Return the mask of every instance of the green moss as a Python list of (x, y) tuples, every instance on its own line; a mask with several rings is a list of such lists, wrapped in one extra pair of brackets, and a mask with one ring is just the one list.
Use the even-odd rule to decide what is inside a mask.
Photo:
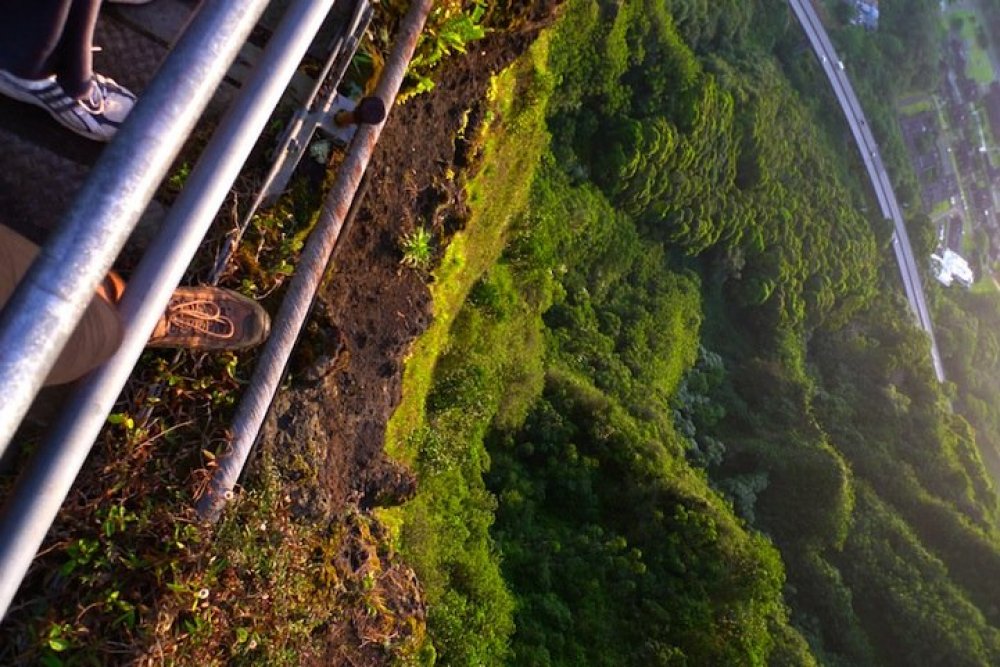
[(472, 212), (465, 228), (454, 236), (445, 251), (440, 264), (433, 272), (434, 280), (431, 285), (435, 319), (410, 351), (404, 374), (403, 398), (387, 427), (386, 450), (391, 456), (411, 463), (417, 454), (407, 443), (409, 436), (424, 424), (424, 406), (437, 360), (448, 345), (453, 321), (472, 287), (502, 253), (508, 227), (525, 206), (536, 166), (548, 141), (544, 120), (545, 107), (551, 86), (546, 67), (548, 38), (543, 34), (526, 55), (494, 79), (491, 89), (491, 120), (482, 130), (483, 164), (503, 166), (503, 168), (484, 169), (465, 185)]
[[(493, 415), (523, 413), (525, 400), (498, 394), (502, 375), (508, 385), (512, 371), (530, 369), (541, 352), (529, 313), (504, 311), (511, 303), (512, 286), (499, 272), (491, 280), (484, 277), (502, 254), (510, 227), (525, 208), (536, 168), (548, 141), (543, 112), (552, 87), (545, 70), (548, 39), (544, 34), (523, 57), (493, 80), (490, 95), (491, 109), (481, 135), (484, 168), (465, 185), (471, 213), (464, 229), (453, 237), (433, 275), (434, 321), (413, 346), (404, 371), (403, 398), (387, 428), (386, 451), (416, 468), (420, 482), (417, 497), (402, 508), (382, 512), (396, 534), (395, 538), (426, 589), (432, 644), (425, 647), (441, 664), (493, 664), (505, 654), (512, 626), (513, 601), (501, 578), (497, 554), (489, 535), (496, 503), (481, 480), (488, 463), (482, 436)], [(471, 308), (462, 310), (476, 284), (483, 285), (473, 298)], [(524, 376), (520, 383), (540, 386), (540, 382)], [(499, 326), (484, 326), (482, 318), (503, 323)], [(523, 346), (510, 346), (511, 340), (522, 340)]]

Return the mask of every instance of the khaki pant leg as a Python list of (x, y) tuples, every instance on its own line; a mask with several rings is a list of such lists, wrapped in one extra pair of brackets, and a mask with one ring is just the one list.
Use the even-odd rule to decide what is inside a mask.
[[(46, 380), (45, 385), (60, 384), (72, 381), (80, 377), (108, 359), (120, 345), (123, 333), (121, 320), (116, 307), (103, 298), (95, 296), (89, 305), (82, 319), (70, 338)], [(0, 225), (0, 307), (6, 302), (40, 250), (37, 246), (7, 227)]]

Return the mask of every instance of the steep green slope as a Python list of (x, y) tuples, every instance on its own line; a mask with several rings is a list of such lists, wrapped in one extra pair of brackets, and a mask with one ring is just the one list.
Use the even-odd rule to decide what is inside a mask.
[[(863, 215), (867, 198), (854, 153), (840, 146), (838, 121), (817, 116), (787, 79), (791, 67), (799, 87), (822, 84), (804, 50), (789, 61), (789, 45), (803, 40), (783, 1), (713, 3), (677, 0), (571, 1), (517, 84), (523, 109), (543, 109), (552, 140), (533, 172), (526, 208), (500, 222), (509, 234), (503, 254), (473, 287), (434, 356), (415, 359), (432, 377), (408, 440), (424, 489), (404, 520), (403, 543), (430, 587), (430, 630), (438, 661), (540, 665), (701, 664), (999, 664), (1000, 658), (998, 497), (976, 449), (974, 428), (953, 413), (931, 373), (927, 342), (912, 325), (888, 259), (886, 225)], [(476, 638), (488, 618), (494, 631)]]

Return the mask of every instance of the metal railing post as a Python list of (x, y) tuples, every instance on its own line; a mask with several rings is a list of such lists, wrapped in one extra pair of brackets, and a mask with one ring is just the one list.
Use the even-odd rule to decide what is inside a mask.
[[(290, 287), (275, 319), (275, 324), (260, 356), (249, 386), (245, 391), (232, 425), (233, 439), (226, 451), (219, 459), (210, 487), (197, 506), (200, 518), (216, 521), (232, 493), (265, 418), (301, 329), (304, 325), (315, 294), (319, 287), (347, 215), (383, 127), (383, 124), (360, 126), (338, 172), (338, 176), (324, 203), (320, 217), (299, 259)], [(415, 0), (402, 21), (394, 45), (374, 94), (383, 100), (387, 109), (391, 108), (434, 0)]]

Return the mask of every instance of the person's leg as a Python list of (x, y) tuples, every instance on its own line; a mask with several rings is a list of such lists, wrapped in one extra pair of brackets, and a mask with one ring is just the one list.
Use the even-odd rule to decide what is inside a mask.
[(93, 76), (93, 36), (102, 0), (73, 0), (61, 34), (61, 38), (49, 64), (59, 83), (67, 94), (76, 99), (81, 99), (90, 93)]
[(92, 41), (101, 0), (0, 0), (12, 5), (0, 7), (0, 93), (8, 97), (44, 108), (60, 123), (78, 134), (97, 141), (110, 141), (136, 102), (135, 95), (109, 78), (93, 72)]
[[(179, 287), (175, 291), (165, 312), (156, 325), (147, 344), (151, 347), (208, 350), (241, 350), (258, 345), (266, 339), (270, 330), (270, 319), (266, 311), (254, 300), (227, 289), (215, 287)], [(125, 288), (124, 281), (112, 271), (100, 286), (45, 382), (49, 385), (71, 382), (107, 360), (120, 346), (124, 331), (117, 307)], [(39, 247), (6, 226), (0, 225), (0, 309), (5, 304), (39, 252)]]
[[(122, 323), (116, 307), (109, 301), (120, 298), (121, 282), (114, 285), (102, 285), (88, 307), (82, 319), (72, 335), (46, 380), (46, 385), (67, 383), (80, 377), (108, 359), (120, 344), (123, 333)], [(0, 225), (0, 306), (5, 304), (39, 252), (39, 247), (7, 227)]]
[(0, 24), (0, 68), (24, 79), (41, 79), (53, 74), (52, 63), (59, 46), (74, 0), (3, 0)]

